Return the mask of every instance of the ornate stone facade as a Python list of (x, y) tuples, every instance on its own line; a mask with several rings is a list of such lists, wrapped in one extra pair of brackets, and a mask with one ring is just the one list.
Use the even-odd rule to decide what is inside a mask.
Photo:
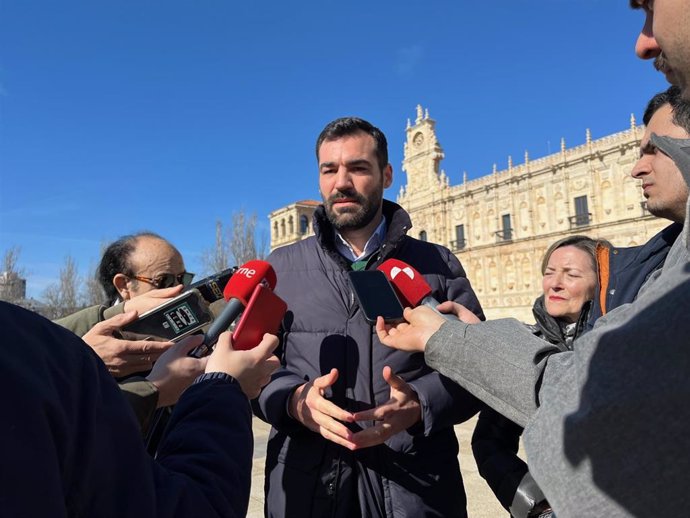
[[(532, 323), (531, 305), (541, 291), (541, 262), (543, 254), (551, 243), (568, 235), (583, 234), (608, 240), (617, 246), (631, 246), (643, 243), (670, 222), (653, 217), (646, 211), (639, 183), (628, 175), (638, 156), (639, 144), (644, 128), (636, 125), (632, 116), (629, 129), (593, 141), (587, 129), (584, 144), (567, 149), (563, 140), (559, 152), (531, 161), (526, 151), (522, 164), (515, 165), (509, 156), (508, 168), (499, 171), (495, 165), (491, 174), (457, 185), (450, 185), (448, 178), (440, 166), (444, 153), (435, 131), (435, 121), (418, 105), (414, 125), (408, 120), (402, 167), (407, 176), (407, 182), (398, 195), (397, 202), (409, 212), (413, 222), (412, 236), (446, 245), (459, 257), (489, 318), (514, 317)], [(311, 233), (311, 215), (319, 202), (305, 201), (271, 212), (271, 248), (294, 242)], [(308, 217), (307, 233), (300, 233), (303, 228), (304, 215)]]
[(492, 173), (474, 180), (451, 186), (439, 163), (444, 155), (435, 132), (435, 122), (419, 106), (414, 124), (408, 122), (403, 164), (408, 184), (402, 188), (397, 201), (410, 212), (413, 223), (413, 236), (447, 245), (460, 259), (489, 318), (513, 317), (532, 322), (531, 305), (541, 291), (541, 263), (544, 252), (551, 243), (568, 235), (583, 234), (608, 240), (618, 247), (642, 244), (670, 222), (653, 217), (646, 210), (639, 183), (628, 174), (637, 159), (640, 139), (644, 130), (631, 118), (629, 129), (594, 141), (587, 129), (584, 145), (568, 149), (562, 139), (560, 152), (531, 161), (526, 151), (523, 163), (516, 165), (508, 157), (508, 168), (500, 171), (494, 166)]
[(278, 247), (293, 243), (313, 234), (312, 221), (312, 215), (321, 202), (310, 200), (304, 200), (273, 211), (269, 215), (271, 234), (271, 242), (270, 246), (272, 250)]

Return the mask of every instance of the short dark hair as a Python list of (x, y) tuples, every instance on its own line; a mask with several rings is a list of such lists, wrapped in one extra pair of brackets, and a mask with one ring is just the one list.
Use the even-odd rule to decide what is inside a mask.
[(686, 132), (690, 133), (690, 103), (682, 98), (680, 87), (673, 85), (666, 90), (653, 96), (646, 108), (643, 117), (644, 124), (647, 125), (655, 113), (664, 105), (669, 104), (673, 114), (673, 123), (678, 126), (683, 128)]
[(333, 120), (326, 125), (319, 135), (316, 144), (316, 156), (318, 162), (319, 156), (319, 149), (324, 141), (330, 141), (359, 133), (365, 133), (369, 135), (374, 139), (376, 146), (376, 155), (381, 172), (388, 164), (388, 156), (387, 141), (385, 136), (382, 131), (368, 122), (360, 118), (354, 117), (344, 117)]
[(554, 251), (560, 248), (568, 246), (572, 246), (581, 250), (589, 255), (593, 269), (595, 273), (598, 271), (596, 249), (599, 244), (609, 246), (609, 243), (605, 240), (598, 240), (582, 235), (573, 235), (561, 239), (553, 243), (547, 250), (542, 260), (541, 271), (542, 275), (545, 273), (549, 260)]
[(106, 304), (111, 305), (115, 303), (119, 297), (119, 294), (113, 283), (113, 279), (116, 274), (121, 273), (128, 276), (134, 275), (130, 261), (131, 256), (135, 249), (138, 240), (143, 237), (147, 237), (159, 239), (172, 246), (169, 242), (157, 234), (149, 231), (143, 231), (137, 233), (123, 236), (112, 243), (106, 248), (104, 252), (96, 272), (96, 278), (103, 290), (106, 296)]

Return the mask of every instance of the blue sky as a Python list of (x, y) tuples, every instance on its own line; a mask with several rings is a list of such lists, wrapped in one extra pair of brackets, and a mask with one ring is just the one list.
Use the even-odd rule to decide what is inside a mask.
[(161, 233), (179, 247), (190, 271), (201, 271), (200, 253), (213, 245), (216, 219), (229, 221), (232, 211), (256, 212), (262, 229), (268, 232), (268, 212), (294, 201), (319, 198), (313, 143), (321, 128), (333, 118), (354, 114), (370, 120), (387, 134), (396, 179), (386, 196), (394, 200), (405, 179), (400, 169), (406, 119), (414, 119), (417, 103), (429, 109), (447, 158), (441, 163), (452, 183), (490, 173), (494, 162), (504, 169), (510, 154), (518, 164), (528, 149), (532, 160), (559, 149), (561, 136), (570, 147), (584, 142), (587, 127), (595, 138), (628, 128), (631, 112), (640, 120), (647, 99), (666, 87), (663, 77), (633, 55), (633, 44), (642, 22), (642, 13), (631, 11), (626, 0), (437, 1), (367, 1), (235, 2), (228, 0), (65, 1), (5, 0), (0, 7), (0, 252), (14, 245), (21, 247), (21, 265), (28, 273), (28, 294), (38, 297), (57, 276), (67, 254), (74, 256), (82, 273), (98, 261), (101, 244), (126, 233), (146, 229)]

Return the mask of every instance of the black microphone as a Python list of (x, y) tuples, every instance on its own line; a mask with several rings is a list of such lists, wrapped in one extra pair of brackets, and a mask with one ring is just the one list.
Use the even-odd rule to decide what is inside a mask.
[(186, 287), (184, 291), (196, 289), (200, 294), (204, 300), (210, 304), (223, 298), (223, 289), (227, 284), (232, 276), (238, 269), (235, 265), (222, 271), (199, 280)]

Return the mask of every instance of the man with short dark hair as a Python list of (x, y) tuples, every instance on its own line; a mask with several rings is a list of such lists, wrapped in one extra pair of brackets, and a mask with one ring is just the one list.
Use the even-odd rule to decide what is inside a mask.
[(670, 157), (656, 148), (650, 141), (652, 134), (683, 138), (690, 138), (690, 103), (682, 99), (678, 86), (673, 86), (655, 95), (649, 102), (644, 113), (645, 132), (640, 143), (640, 157), (633, 167), (631, 174), (634, 178), (639, 179), (647, 202), (647, 210), (657, 217), (670, 219), (673, 223), (655, 235), (646, 243), (640, 246), (613, 248), (599, 246), (597, 257), (599, 268), (598, 292), (594, 298), (587, 327), (592, 328), (597, 319), (616, 307), (634, 300), (647, 279), (662, 267), (671, 248), (681, 232), (685, 218), (688, 198), (688, 187), (679, 168)]
[(481, 317), (481, 309), (457, 258), (446, 248), (409, 237), (410, 218), (400, 206), (383, 199), (383, 190), (392, 184), (392, 166), (388, 163), (386, 138), (381, 131), (362, 119), (347, 117), (328, 123), (317, 140), (316, 152), (319, 171), (319, 185), (323, 202), (314, 215), (315, 236), (274, 251), (269, 258), (279, 277), (275, 292), (288, 303), (289, 314), (284, 323), (280, 356), (283, 365), (257, 400), (258, 414), (273, 426), (266, 454), (265, 508), (267, 517), (391, 518), (445, 516), (466, 517), (466, 501), (457, 458), (458, 446), (452, 425), (470, 418), (478, 410), (476, 399), (427, 368), (420, 356), (391, 351), (380, 344), (355, 299), (348, 274), (351, 270), (371, 270), (393, 256), (411, 265), (424, 275), (437, 299), (460, 301)]

